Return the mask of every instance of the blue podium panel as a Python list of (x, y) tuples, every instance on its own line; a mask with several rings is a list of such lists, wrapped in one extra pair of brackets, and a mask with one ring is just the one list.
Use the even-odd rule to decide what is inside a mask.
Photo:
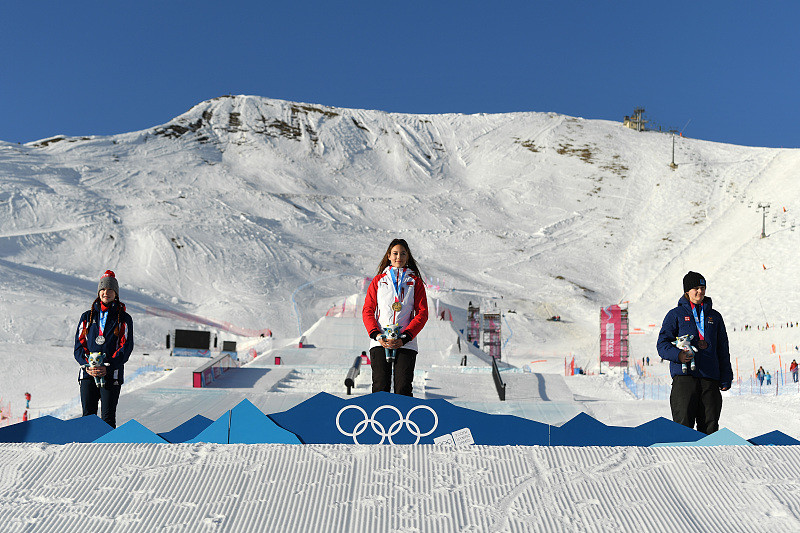
[(183, 443), (195, 437), (214, 422), (210, 419), (201, 415), (197, 415), (168, 432), (158, 433), (159, 436), (171, 443)]
[(287, 444), (301, 444), (300, 439), (294, 434), (282, 428), (256, 407), (249, 400), (244, 399), (231, 410), (229, 435), (228, 442), (249, 444), (264, 443)]
[(53, 440), (57, 439), (64, 422), (61, 420), (51, 416), (46, 416), (0, 428), (0, 442), (12, 442), (16, 443), (29, 442), (37, 442), (54, 443)]
[(800, 441), (797, 440), (779, 431), (776, 430), (750, 439), (749, 440), (752, 444), (760, 446), (767, 445), (779, 445), (783, 446), (790, 445), (800, 445)]
[(42, 442), (52, 444), (64, 444), (72, 442), (87, 443), (92, 442), (114, 429), (98, 417), (93, 415), (64, 421), (48, 415), (28, 421), (0, 428), (0, 442)]
[(56, 441), (51, 442), (54, 444), (65, 444), (71, 442), (86, 443), (93, 442), (110, 432), (114, 429), (99, 417), (95, 415), (83, 416), (64, 421), (60, 429), (61, 433)]
[(644, 446), (649, 444), (648, 440), (643, 432), (639, 428), (631, 427), (607, 426), (585, 413), (581, 413), (561, 426), (553, 428), (551, 439), (551, 445), (556, 446)]
[(650, 447), (688, 446), (728, 446), (732, 445), (739, 446), (752, 446), (754, 445), (726, 428), (723, 428), (699, 440), (691, 442), (683, 442), (661, 443), (655, 444)]
[(157, 443), (166, 444), (168, 442), (135, 420), (129, 420), (128, 422), (104, 435), (94, 441), (96, 443)]
[(194, 437), (183, 442), (186, 443), (196, 443), (203, 442), (210, 443), (227, 444), (229, 441), (229, 431), (230, 427), (231, 411), (227, 411)]
[(681, 442), (693, 442), (701, 439), (707, 435), (663, 417), (659, 417), (646, 423), (636, 426), (646, 440), (643, 446), (648, 446), (658, 443)]
[(326, 444), (434, 444), (434, 439), (468, 428), (475, 444), (498, 445), (548, 445), (548, 425), (509, 415), (493, 415), (455, 406), (444, 400), (424, 400), (383, 392), (379, 392), (347, 400), (325, 393), (320, 393), (287, 411), (268, 415), (281, 427), (297, 435), (303, 443)]

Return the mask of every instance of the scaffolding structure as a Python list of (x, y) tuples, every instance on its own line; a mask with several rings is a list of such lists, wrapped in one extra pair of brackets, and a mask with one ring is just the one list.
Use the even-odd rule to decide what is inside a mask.
[(628, 367), (629, 358), (629, 329), (628, 312), (627, 305), (620, 310), (621, 318), (620, 343), (620, 366)]
[(467, 326), (466, 330), (468, 343), (477, 345), (480, 339), (480, 307), (473, 306), (470, 301), (468, 308)]
[(498, 311), (497, 313), (483, 313), (483, 349), (492, 357), (498, 360), (501, 358), (501, 315)]

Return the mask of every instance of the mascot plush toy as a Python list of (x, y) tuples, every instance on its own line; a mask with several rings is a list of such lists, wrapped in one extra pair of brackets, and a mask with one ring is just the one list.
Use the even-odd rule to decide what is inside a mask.
[[(688, 334), (683, 336), (679, 337), (671, 343), (678, 348), (683, 351), (688, 351), (693, 354), (695, 354), (699, 351), (691, 344), (691, 340), (693, 339), (693, 335)], [(686, 363), (682, 363), (682, 372), (687, 374), (688, 368)], [(694, 357), (690, 362), (691, 371), (696, 369)]]
[[(105, 362), (105, 354), (102, 352), (90, 352), (88, 360), (88, 367), (99, 367), (104, 366)], [(98, 388), (105, 388), (105, 376), (101, 376), (97, 377), (94, 377), (95, 383)]]
[[(383, 328), (383, 333), (380, 337), (386, 340), (391, 340), (399, 338), (400, 332), (400, 326), (397, 324), (392, 324)], [(385, 348), (386, 357), (387, 361), (391, 363), (395, 359), (396, 355), (396, 349)]]

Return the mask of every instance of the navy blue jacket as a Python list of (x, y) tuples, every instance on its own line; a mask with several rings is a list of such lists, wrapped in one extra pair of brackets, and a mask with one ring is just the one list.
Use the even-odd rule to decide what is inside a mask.
[[(101, 309), (99, 299), (93, 303), (92, 309), (83, 313), (79, 322), (75, 337), (74, 358), (83, 368), (88, 362), (88, 356), (90, 352), (105, 352), (105, 362), (109, 364), (107, 368), (106, 381), (122, 384), (124, 380), (124, 365), (128, 360), (134, 347), (133, 336), (133, 324), (131, 316), (125, 311), (125, 305), (118, 301), (112, 302), (109, 306), (104, 332), (105, 341), (101, 346), (95, 342), (99, 334), (99, 325)], [(82, 369), (79, 376), (79, 380), (92, 378)]]
[[(697, 345), (699, 340), (698, 330), (693, 315), (690, 302), (685, 295), (679, 299), (677, 307), (669, 311), (664, 319), (657, 341), (657, 352), (661, 358), (670, 361), (670, 372), (672, 376), (688, 375), (713, 379), (719, 381), (721, 386), (730, 386), (734, 378), (731, 366), (728, 338), (723, 319), (720, 313), (712, 309), (711, 299), (706, 297), (703, 301), (705, 340), (708, 344), (707, 348), (699, 349)], [(692, 345), (699, 350), (694, 356), (696, 368), (693, 372), (690, 367), (684, 375), (679, 358), (680, 350), (672, 344), (675, 339), (686, 334), (693, 334)]]

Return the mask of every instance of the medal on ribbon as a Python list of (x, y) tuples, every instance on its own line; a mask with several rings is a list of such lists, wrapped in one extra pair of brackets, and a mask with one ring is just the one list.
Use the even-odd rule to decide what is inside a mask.
[(697, 345), (699, 349), (704, 349), (708, 348), (708, 343), (704, 339), (704, 311), (702, 305), (700, 308), (700, 312), (699, 317), (695, 306), (692, 306), (692, 311), (695, 323), (697, 327), (699, 338)]
[(398, 268), (396, 273), (394, 269), (390, 269), (391, 284), (395, 297), (395, 301), (390, 307), (397, 313), (402, 310), (403, 306), (401, 302), (402, 298), (402, 289), (407, 273), (407, 269), (404, 268), (401, 276)]
[(101, 345), (105, 343), (105, 338), (103, 334), (103, 331), (105, 327), (107, 315), (108, 311), (104, 312), (101, 312), (98, 318), (98, 331), (99, 335), (96, 337), (95, 342), (97, 345)]

